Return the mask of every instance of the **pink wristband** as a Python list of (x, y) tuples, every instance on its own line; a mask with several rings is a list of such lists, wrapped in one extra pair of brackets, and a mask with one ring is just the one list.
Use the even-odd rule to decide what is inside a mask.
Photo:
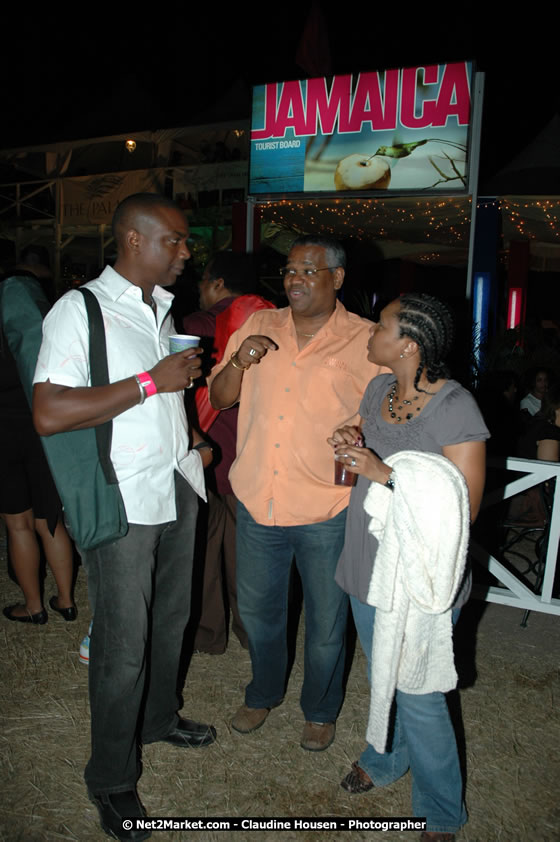
[(140, 381), (141, 386), (144, 388), (147, 398), (157, 393), (157, 388), (153, 380), (150, 375), (146, 372), (142, 372), (137, 375)]

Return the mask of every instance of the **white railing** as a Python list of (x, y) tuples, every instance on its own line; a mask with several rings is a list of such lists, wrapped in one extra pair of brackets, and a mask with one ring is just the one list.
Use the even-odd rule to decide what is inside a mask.
[(471, 541), (470, 552), (473, 558), (489, 571), (504, 587), (474, 586), (473, 596), (492, 602), (532, 611), (538, 611), (560, 616), (560, 599), (552, 599), (552, 593), (556, 567), (560, 534), (560, 463), (509, 457), (505, 460), (490, 460), (488, 466), (524, 473), (524, 475), (497, 488), (485, 495), (481, 508), (486, 509), (491, 506), (543, 482), (556, 478), (554, 497), (551, 510), (551, 518), (544, 576), (540, 593), (535, 593), (509, 568), (496, 558), (475, 539)]

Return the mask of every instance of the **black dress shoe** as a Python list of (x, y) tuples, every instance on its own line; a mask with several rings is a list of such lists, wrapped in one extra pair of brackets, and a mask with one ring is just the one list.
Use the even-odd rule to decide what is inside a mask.
[(14, 609), (20, 606), (16, 605), (8, 606), (3, 609), (4, 616), (9, 620), (24, 623), (38, 624), (42, 625), (48, 623), (48, 614), (45, 608), (34, 614), (27, 613), (26, 615), (20, 616), (13, 614)]
[(183, 747), (202, 747), (210, 744), (214, 742), (216, 738), (216, 729), (212, 726), (195, 722), (195, 721), (180, 718), (172, 730), (164, 737), (160, 740), (176, 746)]
[(78, 613), (76, 605), (71, 606), (67, 608), (58, 608), (58, 601), (56, 596), (52, 596), (49, 602), (51, 609), (58, 613), (63, 617), (65, 621), (75, 621)]
[(131, 790), (126, 792), (97, 794), (88, 791), (89, 800), (96, 806), (99, 812), (101, 827), (108, 835), (124, 842), (139, 842), (152, 836), (151, 831), (146, 829), (123, 829), (123, 819), (145, 818), (147, 814), (138, 797), (136, 790)]

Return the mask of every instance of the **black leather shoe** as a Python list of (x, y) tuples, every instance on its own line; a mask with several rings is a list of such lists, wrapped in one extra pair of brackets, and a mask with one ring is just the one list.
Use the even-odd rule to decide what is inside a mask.
[(24, 623), (38, 624), (42, 625), (48, 623), (48, 614), (44, 607), (41, 611), (34, 614), (27, 613), (26, 615), (20, 616), (13, 614), (14, 609), (20, 606), (16, 605), (8, 606), (3, 609), (4, 616), (9, 620)]
[(95, 794), (88, 791), (89, 800), (98, 808), (101, 827), (108, 835), (124, 842), (139, 842), (148, 838), (152, 835), (150, 830), (142, 829), (123, 829), (123, 819), (145, 818), (147, 814), (138, 797), (136, 790), (131, 790), (126, 792), (103, 794)]
[(212, 726), (195, 722), (195, 721), (180, 718), (174, 728), (164, 737), (160, 740), (176, 746), (183, 747), (202, 747), (213, 743), (216, 739), (216, 729)]
[(58, 608), (58, 601), (56, 596), (52, 596), (49, 602), (51, 609), (58, 613), (63, 617), (65, 621), (70, 622), (76, 620), (78, 612), (76, 606), (74, 605), (67, 608)]

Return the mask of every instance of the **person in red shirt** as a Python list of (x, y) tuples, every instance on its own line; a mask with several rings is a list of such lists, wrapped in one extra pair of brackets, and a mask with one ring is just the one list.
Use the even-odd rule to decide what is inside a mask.
[[(248, 646), (247, 637), (237, 606), (236, 569), (236, 517), (237, 501), (227, 477), (236, 454), (238, 406), (232, 407), (221, 412), (213, 409), (208, 400), (208, 388), (204, 385), (197, 389), (196, 398), (199, 426), (214, 444), (214, 458), (211, 466), (206, 472), (208, 505), (200, 510), (199, 518), (206, 518), (206, 543), (200, 613), (194, 640), (194, 651), (221, 655), (227, 648), (230, 610), (232, 617), (232, 630), (244, 648)], [(201, 336), (203, 345), (206, 338), (210, 338), (213, 347), (212, 364), (221, 361), (230, 334), (243, 324), (250, 314), (261, 309), (273, 308), (273, 304), (253, 293), (256, 283), (250, 259), (245, 255), (220, 251), (208, 262), (199, 285), (199, 299), (201, 310), (183, 318), (183, 329), (186, 334)], [(224, 600), (224, 589), (227, 595), (227, 605)]]

